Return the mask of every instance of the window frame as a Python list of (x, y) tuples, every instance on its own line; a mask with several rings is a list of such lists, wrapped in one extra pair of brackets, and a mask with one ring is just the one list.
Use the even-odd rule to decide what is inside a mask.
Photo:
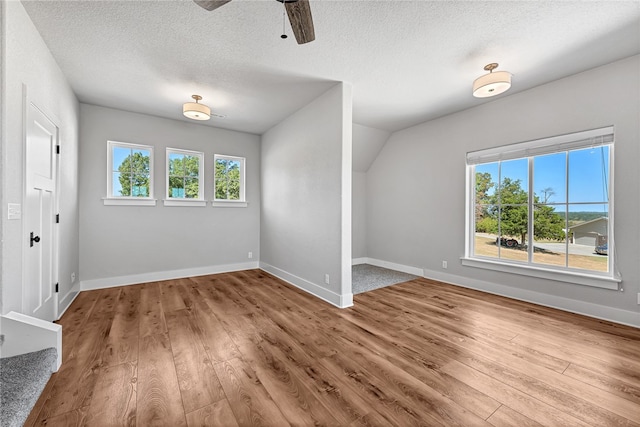
[[(204, 173), (205, 169), (204, 164), (204, 153), (202, 152), (176, 148), (167, 147), (165, 151), (165, 197), (163, 201), (165, 206), (206, 206), (206, 201), (204, 197), (204, 185), (205, 187)], [(175, 198), (169, 196), (169, 182), (170, 176), (169, 172), (170, 162), (170, 154), (178, 154), (188, 156), (198, 157), (199, 170), (198, 171), (198, 198)]]
[[(103, 198), (103, 205), (140, 206), (156, 206), (156, 200), (154, 197), (154, 146), (109, 140), (107, 142), (107, 196)], [(125, 148), (133, 150), (144, 150), (149, 151), (149, 196), (145, 197), (121, 196), (115, 196), (113, 193), (113, 174), (114, 170), (113, 159), (113, 149), (116, 147)]]
[[(465, 255), (461, 259), (462, 265), (552, 280), (596, 287), (617, 290), (622, 280), (616, 268), (615, 257), (614, 222), (614, 131), (612, 126), (603, 128), (535, 140), (467, 153), (466, 174), (465, 225)], [(567, 152), (606, 145), (609, 149), (608, 204), (608, 272), (578, 269), (567, 266), (556, 266), (534, 263), (532, 256), (532, 244), (529, 244), (527, 262), (501, 258), (485, 257), (475, 254), (476, 201), (475, 180), (476, 165), (519, 159), (527, 159), (528, 186), (527, 190), (529, 215), (527, 235), (532, 240), (534, 223), (533, 218), (534, 199), (533, 182), (534, 157), (550, 154)], [(569, 175), (568, 168), (565, 172), (565, 180)], [(568, 204), (569, 194), (566, 194)]]
[[(235, 156), (219, 154), (214, 154), (213, 175), (213, 194), (212, 207), (247, 207), (248, 203), (246, 199), (246, 158), (244, 157)], [(220, 159), (238, 161), (240, 162), (240, 200), (218, 199), (216, 197), (216, 178), (215, 170), (217, 162)]]

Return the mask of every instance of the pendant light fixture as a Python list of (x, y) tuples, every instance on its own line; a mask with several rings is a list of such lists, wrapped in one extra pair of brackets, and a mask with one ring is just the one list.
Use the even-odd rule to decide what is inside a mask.
[(484, 98), (494, 96), (506, 92), (511, 86), (511, 74), (506, 71), (502, 71), (494, 72), (493, 70), (498, 67), (498, 63), (489, 63), (483, 69), (490, 72), (476, 79), (473, 84), (473, 97)]
[(199, 104), (198, 101), (202, 100), (202, 97), (198, 95), (191, 95), (195, 102), (188, 102), (183, 105), (183, 115), (188, 118), (195, 120), (210, 120), (211, 112), (209, 107), (203, 104)]

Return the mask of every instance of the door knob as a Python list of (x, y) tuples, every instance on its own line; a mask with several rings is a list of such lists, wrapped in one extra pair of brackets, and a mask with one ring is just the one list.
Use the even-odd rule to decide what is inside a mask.
[(40, 237), (38, 236), (34, 236), (34, 232), (31, 232), (30, 235), (30, 247), (33, 247), (35, 241), (35, 243), (41, 242), (40, 241)]

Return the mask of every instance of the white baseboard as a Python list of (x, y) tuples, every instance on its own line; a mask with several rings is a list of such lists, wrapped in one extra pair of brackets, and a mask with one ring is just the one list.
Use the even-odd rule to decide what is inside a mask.
[(260, 262), (260, 269), (261, 269), (300, 289), (321, 299), (339, 308), (345, 308), (353, 305), (353, 293), (342, 295), (338, 294), (323, 287), (273, 266), (263, 262)]
[(98, 279), (84, 280), (80, 282), (80, 289), (83, 291), (144, 283), (167, 280), (192, 277), (229, 272), (246, 270), (259, 268), (258, 261), (252, 262), (202, 267), (147, 273)]
[(60, 319), (78, 295), (80, 291), (80, 282), (77, 282), (66, 295), (59, 300), (58, 307), (58, 319)]
[(57, 349), (56, 372), (62, 364), (62, 326), (53, 323), (12, 311), (1, 317), (1, 333), (6, 336), (2, 347), (2, 357), (9, 357), (41, 350), (52, 347)]
[(395, 263), (376, 259), (374, 258), (358, 258), (357, 261), (359, 261), (358, 264), (367, 264), (389, 269), (414, 275), (421, 277), (423, 277), (423, 269)]
[(484, 292), (557, 309), (639, 328), (640, 324), (640, 313), (562, 297), (519, 288), (512, 287), (465, 277), (424, 269), (423, 277), (462, 287), (478, 290)]
[(353, 258), (352, 261), (352, 265), (368, 264), (368, 258), (366, 257), (362, 257), (360, 258)]

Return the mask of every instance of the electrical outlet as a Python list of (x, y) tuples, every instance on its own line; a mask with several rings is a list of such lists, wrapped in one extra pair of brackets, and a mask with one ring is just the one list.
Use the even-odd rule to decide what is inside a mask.
[(443, 259), (442, 263), (442, 267), (443, 269), (447, 269), (448, 268), (448, 264), (446, 260), (445, 262)]
[(248, 252), (248, 259), (252, 259), (253, 257), (253, 256), (252, 252)]
[(74, 284), (75, 282), (76, 277), (76, 273), (74, 271), (71, 275), (71, 284)]
[(325, 274), (325, 284), (329, 285), (330, 283), (330, 278), (329, 274)]
[(640, 293), (638, 293), (637, 296), (637, 304), (640, 305)]

